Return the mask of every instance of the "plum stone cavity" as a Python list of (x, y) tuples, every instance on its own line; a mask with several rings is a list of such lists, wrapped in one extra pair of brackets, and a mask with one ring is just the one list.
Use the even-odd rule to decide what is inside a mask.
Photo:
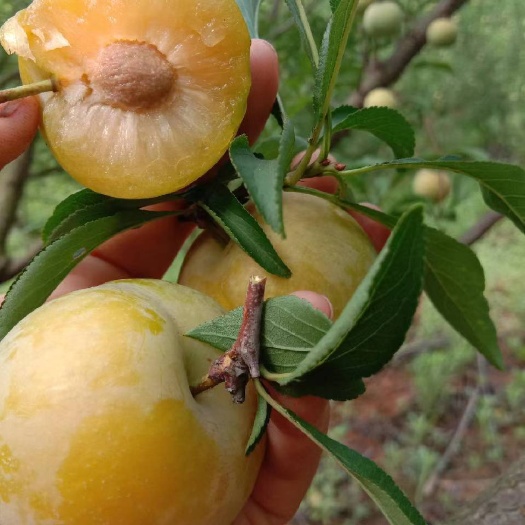
[(124, 110), (137, 111), (150, 110), (162, 105), (172, 94), (176, 79), (176, 75), (173, 67), (164, 55), (154, 46), (145, 42), (127, 41), (116, 41), (103, 48), (97, 58), (94, 74), (91, 79), (91, 86), (104, 103)]

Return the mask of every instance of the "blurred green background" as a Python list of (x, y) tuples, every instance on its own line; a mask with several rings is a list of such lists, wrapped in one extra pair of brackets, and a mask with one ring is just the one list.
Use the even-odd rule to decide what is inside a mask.
[[(334, 406), (332, 434), (377, 461), (399, 482), (430, 520), (446, 520), (516, 459), (525, 445), (525, 346), (523, 270), (525, 240), (511, 224), (501, 220), (473, 246), (486, 270), (487, 294), (507, 365), (505, 372), (495, 372), (446, 326), (425, 298), (401, 354), (389, 367), (368, 382), (368, 393), (356, 402)], [(447, 48), (424, 47), (392, 87), (400, 101), (399, 110), (416, 130), (417, 156), (432, 159), (449, 153), (473, 160), (496, 160), (525, 166), (525, 7), (524, 0), (470, 0), (455, 16), (459, 25), (458, 42)], [(41, 138), (36, 139), (20, 196), (5, 235), (0, 235), (0, 259), (25, 259), (38, 245), (41, 228), (57, 203), (79, 187), (57, 165)], [(260, 17), (261, 35), (273, 43), (280, 56), (282, 98), (300, 137), (307, 137), (311, 120), (312, 71), (298, 35), (282, 0), (263, 0)], [(293, 524), (382, 525), (372, 505), (333, 463), (325, 461)], [(428, 220), (458, 238), (487, 214), (477, 185), (466, 177), (452, 176), (452, 193), (437, 206), (427, 202)], [(387, 59), (399, 38), (376, 42), (366, 37), (359, 17), (345, 56), (344, 64), (333, 105), (346, 104), (363, 74), (363, 59), (371, 54)], [(394, 211), (412, 198), (412, 173), (408, 172), (401, 178), (386, 172), (356, 179), (351, 187), (356, 197)], [(338, 160), (352, 166), (388, 160), (391, 153), (374, 138), (356, 131), (338, 142), (333, 152)], [(305, 6), (316, 38), (319, 43), (329, 14), (328, 0), (305, 0)], [(415, 21), (439, 2), (424, 0), (398, 0), (405, 13), (404, 33), (409, 32)], [(0, 89), (19, 84), (15, 59), (0, 51)], [(0, 0), (0, 23), (29, 2)], [(278, 127), (271, 119), (259, 143), (266, 148)], [(9, 170), (19, 169), (14, 163), (0, 172), (0, 192)], [(449, 453), (455, 435), (457, 447)]]

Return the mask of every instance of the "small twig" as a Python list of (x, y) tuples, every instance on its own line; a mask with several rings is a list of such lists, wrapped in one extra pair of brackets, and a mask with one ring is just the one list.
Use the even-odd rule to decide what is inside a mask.
[(48, 79), (43, 81), (7, 89), (0, 91), (0, 103), (6, 102), (35, 95), (46, 92), (54, 91), (58, 91), (58, 86), (54, 79)]
[(195, 396), (224, 382), (227, 390), (232, 396), (235, 403), (243, 403), (245, 398), (245, 389), (249, 378), (257, 378), (261, 375), (259, 369), (260, 347), (260, 334), (264, 295), (266, 279), (258, 276), (252, 276), (249, 281), (243, 312), (243, 317), (238, 336), (231, 349), (213, 362), (207, 374), (198, 385), (190, 387), (191, 393)]
[(440, 459), (433, 472), (429, 477), (423, 488), (423, 495), (426, 497), (430, 496), (434, 491), (440, 476), (447, 468), (454, 456), (459, 452), (462, 441), (475, 415), (476, 410), (480, 395), (480, 388), (478, 384), (469, 397), (469, 400), (456, 429), (444, 453)]
[(393, 359), (393, 364), (399, 364), (408, 360), (422, 352), (430, 350), (436, 350), (445, 348), (450, 344), (450, 340), (447, 336), (439, 335), (432, 338), (419, 340), (409, 343), (404, 344), (395, 355)]
[(503, 218), (503, 215), (493, 211), (487, 213), (473, 226), (463, 234), (461, 236), (458, 240), (462, 243), (466, 245), (471, 245), (475, 242), (483, 237), (493, 226)]
[(240, 354), (244, 362), (248, 367), (251, 378), (256, 378), (260, 377), (259, 361), (260, 357), (260, 335), (264, 296), (266, 279), (258, 276), (252, 276), (250, 279), (243, 312), (243, 319), (238, 337)]

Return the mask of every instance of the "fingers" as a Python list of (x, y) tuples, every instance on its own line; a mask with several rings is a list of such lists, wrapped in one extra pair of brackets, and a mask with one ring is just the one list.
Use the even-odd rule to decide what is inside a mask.
[[(138, 277), (161, 278), (168, 268), (176, 254), (194, 226), (190, 223), (181, 223), (175, 217), (154, 222), (116, 237), (103, 245), (81, 263), (61, 287), (59, 292), (70, 291), (73, 286), (93, 286), (118, 278)], [(277, 94), (278, 82), (277, 56), (271, 45), (261, 40), (253, 40), (251, 50), (252, 86), (248, 100), (248, 108), (239, 132), (248, 134), (251, 141), (255, 141), (267, 121)], [(163, 205), (163, 209), (172, 208), (177, 204), (169, 203)], [(93, 257), (100, 260), (92, 261)]]
[[(373, 220), (367, 216), (354, 211), (349, 211), (350, 215), (355, 219), (370, 238), (373, 245), (377, 252), (380, 252), (386, 243), (392, 231), (382, 224)], [(379, 211), (379, 207), (369, 203), (361, 203), (365, 206)]]
[(298, 291), (290, 294), (310, 302), (313, 307), (319, 310), (325, 314), (328, 318), (333, 319), (333, 307), (329, 299), (325, 296), (314, 292), (308, 291)]
[(277, 95), (279, 81), (278, 60), (276, 52), (272, 46), (268, 42), (258, 39), (252, 40), (251, 54), (252, 84), (248, 99), (248, 104), (246, 114), (239, 130), (239, 134), (247, 134), (251, 143), (255, 142), (262, 131), (270, 114)]
[[(264, 523), (270, 525), (282, 525), (291, 519), (299, 506), (317, 470), (321, 452), (319, 448), (314, 444), (300, 431), (286, 419), (274, 410), (268, 427), (265, 457), (253, 492), (243, 511), (242, 516), (244, 520), (234, 523)], [(330, 412), (328, 400), (312, 397), (292, 398), (279, 394), (272, 390), (272, 395), (277, 401), (326, 434), (328, 428)], [(313, 292), (302, 291), (292, 294), (309, 301), (314, 306), (330, 316), (333, 306), (326, 297)]]
[[(268, 427), (265, 457), (251, 497), (243, 510), (242, 515), (246, 520), (237, 523), (264, 523), (270, 525), (282, 525), (290, 521), (298, 508), (317, 470), (321, 453), (320, 449), (300, 431), (281, 415), (273, 411)], [(280, 403), (323, 432), (327, 433), (330, 413), (328, 401), (313, 397), (289, 398), (272, 392), (272, 396)], [(265, 520), (260, 519), (264, 516)]]
[(29, 98), (17, 100), (0, 105), (0, 169), (10, 162), (17, 158), (29, 145), (36, 133), (39, 121), (39, 106), (36, 97), (29, 97)]

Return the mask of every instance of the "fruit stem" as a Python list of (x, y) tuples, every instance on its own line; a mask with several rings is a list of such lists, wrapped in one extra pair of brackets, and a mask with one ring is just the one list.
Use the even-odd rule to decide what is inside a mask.
[(43, 81), (7, 89), (0, 91), (0, 103), (2, 103), (47, 92), (54, 91), (58, 91), (58, 85), (54, 79), (48, 79)]
[(190, 386), (190, 391), (194, 397), (199, 394), (214, 387), (223, 382), (227, 390), (232, 396), (234, 402), (243, 403), (245, 399), (245, 389), (249, 378), (260, 378), (259, 362), (260, 358), (260, 337), (266, 279), (258, 276), (251, 276), (249, 282), (243, 312), (243, 317), (236, 341), (228, 351), (213, 362), (207, 374), (197, 386)]

